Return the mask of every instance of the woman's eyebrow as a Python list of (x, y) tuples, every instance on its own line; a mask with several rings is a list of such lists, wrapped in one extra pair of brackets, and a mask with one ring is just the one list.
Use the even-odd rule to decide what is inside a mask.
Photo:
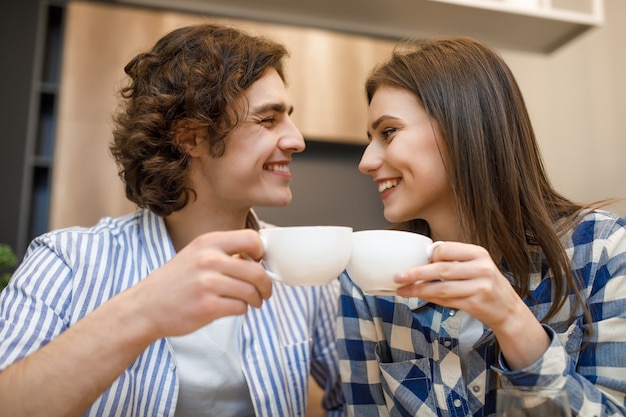
[(398, 120), (398, 118), (393, 116), (387, 115), (382, 115), (371, 124), (371, 126), (372, 130), (376, 130), (381, 123), (385, 120), (390, 120), (388, 119), (394, 120)]

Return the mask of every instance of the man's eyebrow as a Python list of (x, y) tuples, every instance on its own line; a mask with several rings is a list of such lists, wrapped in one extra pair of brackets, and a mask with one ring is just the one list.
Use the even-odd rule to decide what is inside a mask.
[(269, 111), (273, 111), (279, 113), (287, 113), (290, 115), (294, 110), (293, 106), (288, 107), (283, 103), (265, 103), (253, 108), (251, 112), (257, 114), (264, 113)]

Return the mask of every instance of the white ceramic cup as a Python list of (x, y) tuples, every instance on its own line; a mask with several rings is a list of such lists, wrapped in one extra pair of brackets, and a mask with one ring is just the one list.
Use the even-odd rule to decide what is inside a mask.
[(401, 286), (393, 281), (394, 276), (411, 268), (423, 265), (428, 263), (435, 247), (444, 242), (434, 242), (426, 236), (411, 232), (394, 230), (364, 230), (353, 233), (352, 253), (346, 269), (348, 274), (355, 284), (366, 293), (374, 295), (395, 295), (396, 289)]
[(265, 249), (263, 262), (270, 275), (276, 280), (281, 281), (289, 285), (325, 285), (338, 278), (345, 268), (351, 254), (353, 228), (344, 226), (292, 226), (288, 227), (272, 227), (259, 230)]

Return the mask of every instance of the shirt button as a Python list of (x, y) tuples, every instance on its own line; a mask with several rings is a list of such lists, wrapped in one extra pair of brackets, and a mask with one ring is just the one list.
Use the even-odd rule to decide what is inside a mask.
[(451, 346), (451, 342), (450, 341), (446, 341), (442, 344), (446, 347), (450, 347)]
[(458, 408), (459, 406), (460, 408), (462, 404), (460, 399), (456, 399), (453, 401), (453, 405)]
[(456, 312), (456, 310), (450, 310), (448, 314), (450, 315), (448, 316), (455, 316)]
[(481, 390), (480, 386), (476, 385), (475, 384), (472, 388), (473, 392), (477, 393)]

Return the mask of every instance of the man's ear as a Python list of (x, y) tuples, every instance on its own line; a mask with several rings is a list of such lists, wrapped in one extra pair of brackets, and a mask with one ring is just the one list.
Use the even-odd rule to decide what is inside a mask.
[(206, 128), (199, 127), (197, 123), (191, 122), (187, 120), (179, 120), (174, 123), (174, 143), (180, 147), (186, 154), (193, 157), (202, 152), (199, 145), (206, 139)]

